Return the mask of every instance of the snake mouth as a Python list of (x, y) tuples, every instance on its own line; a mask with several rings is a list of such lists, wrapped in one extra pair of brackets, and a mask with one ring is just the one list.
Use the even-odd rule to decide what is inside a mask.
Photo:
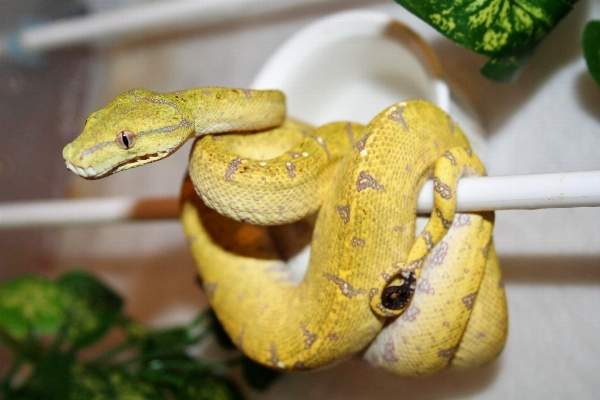
[(85, 168), (74, 165), (70, 160), (66, 159), (65, 162), (67, 168), (76, 174), (86, 179), (94, 180), (95, 179), (99, 179), (127, 169), (132, 168), (160, 160), (166, 157), (170, 153), (167, 151), (159, 151), (151, 154), (147, 154), (140, 156), (135, 155), (135, 156), (122, 162), (100, 170), (98, 170), (93, 166), (89, 166)]
[(115, 172), (116, 167), (112, 168), (99, 172), (94, 167), (90, 166), (84, 169), (84, 168), (72, 164), (69, 160), (65, 160), (66, 167), (71, 171), (83, 178), (88, 179), (98, 179), (111, 174)]

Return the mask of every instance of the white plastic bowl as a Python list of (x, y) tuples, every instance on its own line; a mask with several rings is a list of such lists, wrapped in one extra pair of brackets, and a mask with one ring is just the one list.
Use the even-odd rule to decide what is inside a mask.
[(355, 10), (338, 13), (315, 22), (297, 33), (279, 48), (265, 64), (251, 85), (256, 89), (282, 89), (286, 94), (289, 115), (315, 125), (340, 120), (348, 120), (366, 123), (385, 108), (397, 102), (416, 98), (428, 100), (451, 114), (463, 129), (476, 153), (485, 161), (485, 142), (482, 128), (477, 116), (455, 90), (450, 91), (444, 79), (441, 66), (431, 47), (417, 34), (387, 14), (366, 10)]

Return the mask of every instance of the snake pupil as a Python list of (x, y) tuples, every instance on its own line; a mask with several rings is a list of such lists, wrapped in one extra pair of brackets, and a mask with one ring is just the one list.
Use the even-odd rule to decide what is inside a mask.
[(118, 147), (124, 150), (127, 150), (131, 148), (135, 145), (136, 140), (136, 136), (133, 132), (126, 130), (120, 132), (117, 136), (115, 141)]
[(396, 285), (387, 287), (383, 291), (381, 299), (382, 304), (386, 309), (397, 310), (404, 308), (410, 301), (414, 293), (416, 280), (414, 276), (414, 272), (409, 272), (408, 276), (401, 285), (397, 286)]

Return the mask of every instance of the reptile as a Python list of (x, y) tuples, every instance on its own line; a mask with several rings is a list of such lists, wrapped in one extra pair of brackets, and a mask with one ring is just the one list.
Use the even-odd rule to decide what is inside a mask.
[[(492, 241), (493, 212), (456, 214), (456, 184), (462, 176), (486, 174), (459, 126), (439, 108), (423, 100), (404, 101), (386, 108), (366, 125), (339, 121), (316, 128), (286, 117), (285, 98), (281, 92), (208, 87), (163, 94), (137, 89), (124, 93), (102, 109), (90, 115), (80, 136), (62, 150), (67, 167), (84, 178), (94, 179), (165, 158), (189, 139), (195, 138), (181, 197), (181, 218), (205, 292), (219, 320), (234, 343), (249, 357), (269, 367), (288, 371), (321, 368), (358, 353), (375, 366), (402, 376), (418, 376), (432, 373), (448, 366), (461, 369), (482, 365), (496, 358), (506, 342), (508, 313), (498, 260)], [(314, 223), (308, 269), (300, 282), (291, 275), (268, 225), (284, 224), (310, 217)], [(434, 179), (434, 208), (424, 229), (416, 235), (416, 199), (427, 178)]]

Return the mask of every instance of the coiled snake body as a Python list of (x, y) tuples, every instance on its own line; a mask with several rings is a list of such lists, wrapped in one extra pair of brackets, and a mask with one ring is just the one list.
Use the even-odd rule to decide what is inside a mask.
[[(402, 376), (424, 375), (446, 367), (468, 368), (492, 361), (504, 346), (507, 330), (506, 301), (492, 239), (492, 213), (455, 214), (456, 185), (460, 176), (485, 173), (481, 164), (469, 148), (461, 129), (443, 112), (426, 101), (413, 100), (396, 104), (379, 113), (367, 126), (345, 122), (328, 124), (315, 129), (285, 117), (284, 97), (280, 92), (214, 88), (200, 88), (163, 95), (140, 89), (127, 92), (89, 118), (83, 133), (62, 151), (68, 167), (83, 177), (96, 178), (165, 157), (189, 138), (199, 136), (190, 155), (189, 176), (182, 191), (182, 220), (204, 287), (217, 316), (236, 345), (251, 358), (279, 370), (304, 370), (325, 366), (361, 351), (370, 363)], [(265, 225), (292, 222), (317, 211), (308, 270), (299, 284), (290, 276)], [(424, 181), (433, 175), (435, 206), (426, 228), (415, 238), (416, 198)], [(261, 132), (205, 135), (244, 130)]]

